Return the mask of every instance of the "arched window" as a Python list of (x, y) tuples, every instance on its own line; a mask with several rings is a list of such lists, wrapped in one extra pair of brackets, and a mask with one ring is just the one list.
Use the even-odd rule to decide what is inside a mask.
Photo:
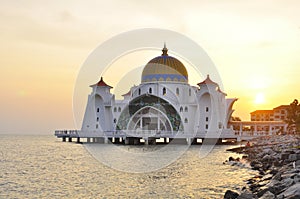
[(115, 124), (117, 120), (116, 119), (115, 117), (113, 121)]
[(209, 110), (209, 107), (206, 107), (206, 112), (210, 111)]
[(96, 124), (96, 129), (98, 129), (98, 124)]
[(185, 107), (185, 112), (188, 112), (188, 107)]
[(209, 119), (207, 118), (209, 117), (206, 117), (206, 121), (207, 123)]
[(97, 123), (99, 121), (99, 117), (97, 117)]
[(139, 89), (138, 92), (139, 95), (141, 95), (141, 89)]
[(183, 112), (183, 107), (180, 107), (180, 112)]
[(191, 96), (191, 89), (189, 89), (189, 96)]
[(184, 121), (186, 123), (188, 123), (188, 119), (186, 117)]
[(149, 91), (150, 95), (152, 92), (152, 88), (150, 86)]
[(99, 108), (97, 108), (97, 112), (99, 112)]
[(176, 88), (176, 95), (179, 95), (179, 88)]
[(117, 107), (114, 107), (114, 112), (117, 112)]
[(162, 91), (163, 91), (163, 95), (166, 95), (166, 88), (164, 87)]
[(118, 111), (119, 112), (121, 112), (121, 108), (119, 106)]

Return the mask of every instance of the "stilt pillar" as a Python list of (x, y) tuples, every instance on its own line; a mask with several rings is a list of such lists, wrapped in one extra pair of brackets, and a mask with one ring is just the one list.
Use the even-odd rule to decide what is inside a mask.
[(191, 145), (192, 141), (192, 138), (186, 138), (187, 142), (187, 145)]
[(125, 138), (125, 145), (128, 145), (130, 140), (128, 139), (130, 138)]
[(149, 142), (148, 138), (144, 138), (145, 142), (145, 145), (149, 145)]

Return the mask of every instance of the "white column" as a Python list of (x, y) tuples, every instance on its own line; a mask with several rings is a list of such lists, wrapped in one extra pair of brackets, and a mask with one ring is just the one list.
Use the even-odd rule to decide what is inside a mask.
[(273, 126), (271, 123), (269, 126), (269, 135), (273, 135), (273, 128), (272, 130)]
[(242, 136), (242, 126), (243, 128), (242, 122), (240, 122), (239, 131), (240, 136)]

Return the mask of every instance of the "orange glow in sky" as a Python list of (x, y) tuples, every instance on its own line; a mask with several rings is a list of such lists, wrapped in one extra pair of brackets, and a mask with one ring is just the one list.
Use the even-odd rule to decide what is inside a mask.
[[(196, 42), (205, 50), (217, 67), (221, 77), (227, 97), (235, 97), (239, 99), (234, 106), (235, 111), (233, 115), (238, 116), (245, 120), (249, 120), (249, 113), (257, 109), (270, 109), (283, 104), (289, 104), (295, 99), (300, 99), (299, 88), (300, 66), (300, 2), (295, 0), (279, 1), (260, 0), (246, 1), (238, 1), (234, 0), (222, 1), (217, 0), (203, 1), (176, 2), (167, 0), (160, 2), (158, 7), (156, 2), (132, 1), (92, 1), (86, 2), (77, 0), (73, 1), (13, 1), (2, 1), (0, 9), (0, 22), (1, 26), (0, 37), (1, 44), (0, 49), (1, 56), (0, 63), (1, 94), (0, 113), (0, 133), (34, 133), (53, 134), (54, 129), (70, 129), (77, 128), (73, 120), (72, 103), (73, 91), (76, 78), (82, 64), (88, 56), (98, 45), (117, 34), (134, 29), (143, 28), (160, 28), (169, 29), (184, 34)], [(146, 63), (158, 53), (148, 52), (142, 55), (138, 52), (121, 59), (115, 63), (115, 67), (120, 71), (129, 66), (136, 67)], [(104, 80), (114, 87), (118, 80), (112, 75), (107, 75)], [(190, 84), (204, 80), (190, 74)], [(89, 85), (97, 82), (100, 77), (96, 79), (90, 79), (86, 92), (90, 92)], [(84, 111), (87, 96), (82, 97)], [(171, 4), (173, 9), (168, 9)]]

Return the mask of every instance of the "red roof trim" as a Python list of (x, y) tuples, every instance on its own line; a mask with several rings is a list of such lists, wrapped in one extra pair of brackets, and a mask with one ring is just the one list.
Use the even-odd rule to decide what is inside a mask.
[(224, 92), (218, 87), (217, 91), (225, 95), (226, 96), (228, 95)]
[(203, 81), (197, 84), (198, 85), (200, 86), (202, 84), (213, 84), (218, 86), (218, 84), (210, 79), (209, 75), (207, 75), (207, 78)]
[(106, 87), (114, 88), (110, 86), (104, 82), (103, 77), (101, 77), (100, 81), (97, 83), (93, 85), (90, 86), (93, 86)]

